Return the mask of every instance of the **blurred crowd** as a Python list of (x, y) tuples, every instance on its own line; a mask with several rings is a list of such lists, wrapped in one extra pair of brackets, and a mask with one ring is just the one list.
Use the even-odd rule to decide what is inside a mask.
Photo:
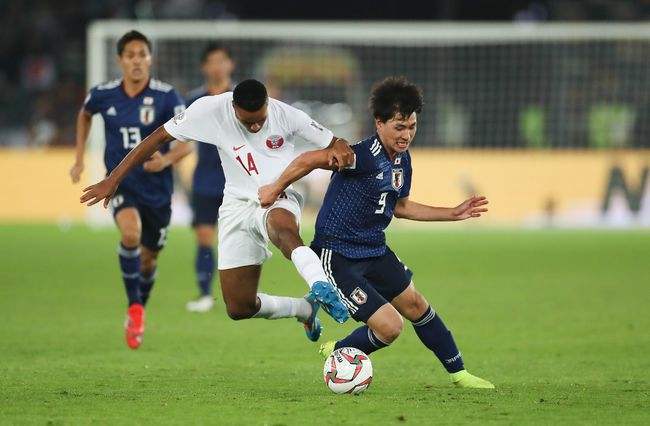
[(472, 0), (443, 0), (431, 1), (427, 10), (396, 11), (391, 2), (374, 1), (346, 2), (329, 1), (327, 10), (315, 8), (307, 2), (276, 1), (272, 3), (261, 1), (161, 0), (107, 0), (99, 2), (75, 0), (60, 0), (56, 2), (44, 0), (3, 0), (0, 4), (0, 146), (19, 146), (72, 145), (74, 141), (74, 116), (85, 95), (86, 27), (90, 21), (98, 19), (384, 19), (487, 20), (543, 21), (548, 20), (642, 20), (650, 17), (650, 0), (544, 0), (484, 1), (479, 3)]

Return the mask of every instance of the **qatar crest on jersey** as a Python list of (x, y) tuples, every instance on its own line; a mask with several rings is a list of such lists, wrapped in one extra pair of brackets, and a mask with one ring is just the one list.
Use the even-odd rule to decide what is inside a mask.
[(392, 180), (391, 178), (392, 185), (394, 189), (399, 190), (402, 188), (404, 181), (404, 175), (403, 170), (402, 168), (398, 168), (396, 169), (392, 169)]
[(153, 105), (142, 105), (139, 110), (139, 114), (140, 120), (143, 125), (149, 125), (154, 122), (155, 118), (155, 109)]
[(266, 144), (269, 149), (277, 149), (283, 146), (284, 142), (284, 140), (282, 136), (278, 135), (272, 135), (266, 138)]

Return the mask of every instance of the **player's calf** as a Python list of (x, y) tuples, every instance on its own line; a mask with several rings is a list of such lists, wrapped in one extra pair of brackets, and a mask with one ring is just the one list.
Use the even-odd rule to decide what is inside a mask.
[(155, 282), (157, 265), (157, 259), (158, 253), (157, 251), (153, 251), (145, 247), (141, 247), (140, 285), (140, 292), (143, 305), (146, 305)]

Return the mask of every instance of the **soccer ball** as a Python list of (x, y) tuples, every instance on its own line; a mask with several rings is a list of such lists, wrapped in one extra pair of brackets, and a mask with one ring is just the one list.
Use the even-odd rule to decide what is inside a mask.
[(339, 394), (347, 393), (358, 394), (368, 388), (372, 381), (373, 375), (373, 370), (371, 362), (368, 356), (363, 352), (355, 348), (345, 347), (334, 351), (326, 360), (324, 365), (323, 374), (324, 380), (329, 389), (333, 392)]

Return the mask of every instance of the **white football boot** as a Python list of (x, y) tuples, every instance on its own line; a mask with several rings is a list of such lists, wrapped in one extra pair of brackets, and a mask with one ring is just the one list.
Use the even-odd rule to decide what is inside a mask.
[(213, 308), (215, 303), (214, 298), (210, 295), (205, 295), (207, 296), (202, 296), (195, 300), (188, 302), (186, 305), (187, 310), (191, 312), (204, 313), (209, 311)]

